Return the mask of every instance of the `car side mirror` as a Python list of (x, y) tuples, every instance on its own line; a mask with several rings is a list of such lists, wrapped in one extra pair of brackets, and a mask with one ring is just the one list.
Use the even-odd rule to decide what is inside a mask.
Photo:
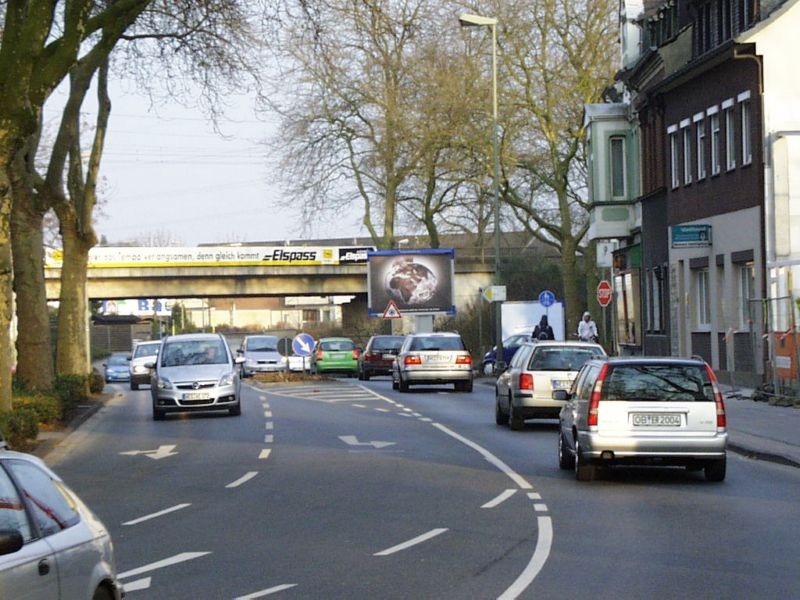
[(235, 364), (242, 364), (245, 362), (245, 358), (242, 356), (237, 356), (234, 360)]
[(240, 348), (236, 350), (237, 354), (241, 354), (240, 355), (244, 353), (244, 350), (241, 348)]
[(18, 530), (8, 529), (0, 530), (0, 555), (5, 555), (14, 553), (20, 550), (23, 546), (24, 542), (22, 534)]
[(154, 362), (146, 362), (144, 366), (148, 369), (153, 369), (156, 367), (156, 363)]
[(553, 392), (553, 399), (560, 401), (567, 401), (571, 399), (571, 394), (566, 390), (560, 389)]

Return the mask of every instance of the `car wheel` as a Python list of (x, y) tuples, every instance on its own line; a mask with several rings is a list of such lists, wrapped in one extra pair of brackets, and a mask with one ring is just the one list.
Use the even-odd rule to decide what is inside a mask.
[(407, 392), (409, 391), (409, 387), (408, 383), (404, 381), (401, 375), (400, 375), (398, 379), (398, 387), (399, 391), (403, 392)]
[(114, 596), (112, 592), (106, 587), (101, 585), (93, 592), (92, 600), (114, 600)]
[(140, 384), (131, 382), (130, 384), (130, 388), (132, 391), (136, 391), (139, 389), (139, 385)]
[(509, 421), (508, 414), (502, 410), (500, 398), (496, 391), (495, 415), (496, 425), (507, 425)]
[(158, 409), (154, 407), (153, 410), (153, 420), (156, 421), (164, 420), (165, 416), (165, 412), (162, 410)]
[(396, 380), (393, 374), (392, 379), (392, 389), (394, 390), (398, 390), (399, 388), (399, 384), (397, 378)]
[(720, 482), (724, 480), (726, 475), (726, 459), (708, 461), (704, 467), (704, 474), (707, 481)]
[(361, 375), (364, 381), (369, 381), (370, 379), (370, 374), (369, 372), (365, 370)]
[(484, 375), (489, 376), (493, 375), (494, 369), (494, 363), (490, 362), (487, 362), (483, 364), (482, 371)]
[(240, 416), (241, 414), (241, 403), (239, 402), (233, 407), (229, 408), (229, 412), (230, 416)]
[(574, 469), (575, 458), (566, 447), (566, 442), (563, 433), (559, 431), (558, 450), (559, 469), (566, 470)]
[(583, 482), (594, 481), (596, 474), (596, 466), (585, 459), (582, 454), (577, 440), (575, 443), (575, 449), (574, 464), (576, 479)]
[(510, 396), (509, 397), (508, 424), (511, 429), (517, 431), (524, 429), (524, 420), (520, 416), (515, 413), (512, 400)]

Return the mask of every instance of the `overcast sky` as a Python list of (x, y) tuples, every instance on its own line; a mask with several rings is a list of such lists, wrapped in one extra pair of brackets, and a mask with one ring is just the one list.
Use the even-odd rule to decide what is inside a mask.
[[(216, 242), (251, 242), (273, 240), (298, 240), (301, 236), (297, 213), (291, 210), (289, 200), (283, 197), (280, 182), (275, 180), (265, 146), (273, 125), (257, 118), (249, 98), (235, 98), (226, 118), (220, 121), (221, 136), (201, 111), (176, 104), (152, 109), (146, 99), (112, 89), (112, 109), (101, 171), (104, 181), (100, 191), (106, 199), (103, 216), (96, 223), (98, 236), (104, 236), (112, 244), (161, 232), (185, 246)], [(353, 216), (336, 224), (336, 236), (364, 235)], [(318, 228), (322, 237), (332, 237), (331, 231)]]

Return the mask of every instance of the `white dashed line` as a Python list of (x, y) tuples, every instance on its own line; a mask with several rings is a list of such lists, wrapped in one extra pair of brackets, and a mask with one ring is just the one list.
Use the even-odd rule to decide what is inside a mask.
[(391, 412), (389, 409), (381, 408), (375, 408), (374, 410), (379, 412), (386, 413)]
[(500, 596), (498, 600), (513, 600), (520, 596), (532, 582), (543, 567), (548, 558), (552, 543), (553, 531), (551, 518), (546, 516), (541, 516), (537, 518), (538, 524), (538, 538), (535, 550), (531, 560), (524, 570), (520, 575), (504, 593)]
[(270, 434), (266, 435), (265, 434), (264, 442), (268, 444), (269, 444), (273, 443), (274, 439), (274, 436)]
[(171, 507), (145, 516), (129, 521), (122, 523), (122, 525), (126, 526), (138, 524), (142, 522), (168, 514), (188, 507), (192, 505), (189, 503), (183, 503)]
[(433, 538), (449, 530), (445, 528), (437, 528), (408, 541), (374, 554), (373, 556), (387, 556), (396, 553)]
[(253, 600), (286, 590), (297, 586), (297, 584), (284, 584), (260, 591), (249, 594), (245, 596), (241, 596), (234, 599), (235, 600)]
[(535, 511), (540, 512), (547, 512), (548, 509), (546, 504), (542, 504), (536, 503), (538, 504), (534, 504), (534, 507)]
[(496, 507), (509, 498), (514, 495), (518, 491), (515, 489), (507, 489), (492, 500), (488, 502), (480, 507), (488, 509)]
[(235, 481), (230, 483), (226, 485), (226, 488), (235, 488), (241, 485), (254, 478), (258, 473), (257, 471), (252, 471), (247, 473), (243, 476)]
[(271, 449), (262, 449), (260, 453), (258, 458), (261, 459), (268, 459), (271, 453)]
[(118, 578), (123, 579), (136, 576), (151, 571), (163, 568), (211, 554), (211, 552), (185, 552), (172, 557), (148, 564), (138, 568), (123, 572), (118, 574)]
[(264, 413), (264, 417), (267, 418), (272, 418), (272, 416), (273, 416), (271, 411), (265, 411)]
[(265, 423), (265, 429), (268, 430), (273, 430), (274, 428), (274, 423), (272, 422), (269, 422)]
[(534, 500), (541, 500), (541, 496), (540, 494), (533, 492), (531, 492), (527, 494), (529, 499)]

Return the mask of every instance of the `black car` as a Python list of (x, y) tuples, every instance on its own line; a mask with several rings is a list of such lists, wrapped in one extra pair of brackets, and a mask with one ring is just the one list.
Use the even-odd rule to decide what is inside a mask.
[(358, 361), (358, 378), (361, 380), (369, 380), (371, 376), (378, 375), (391, 375), (393, 362), (404, 340), (404, 336), (400, 335), (375, 335), (370, 338)]

